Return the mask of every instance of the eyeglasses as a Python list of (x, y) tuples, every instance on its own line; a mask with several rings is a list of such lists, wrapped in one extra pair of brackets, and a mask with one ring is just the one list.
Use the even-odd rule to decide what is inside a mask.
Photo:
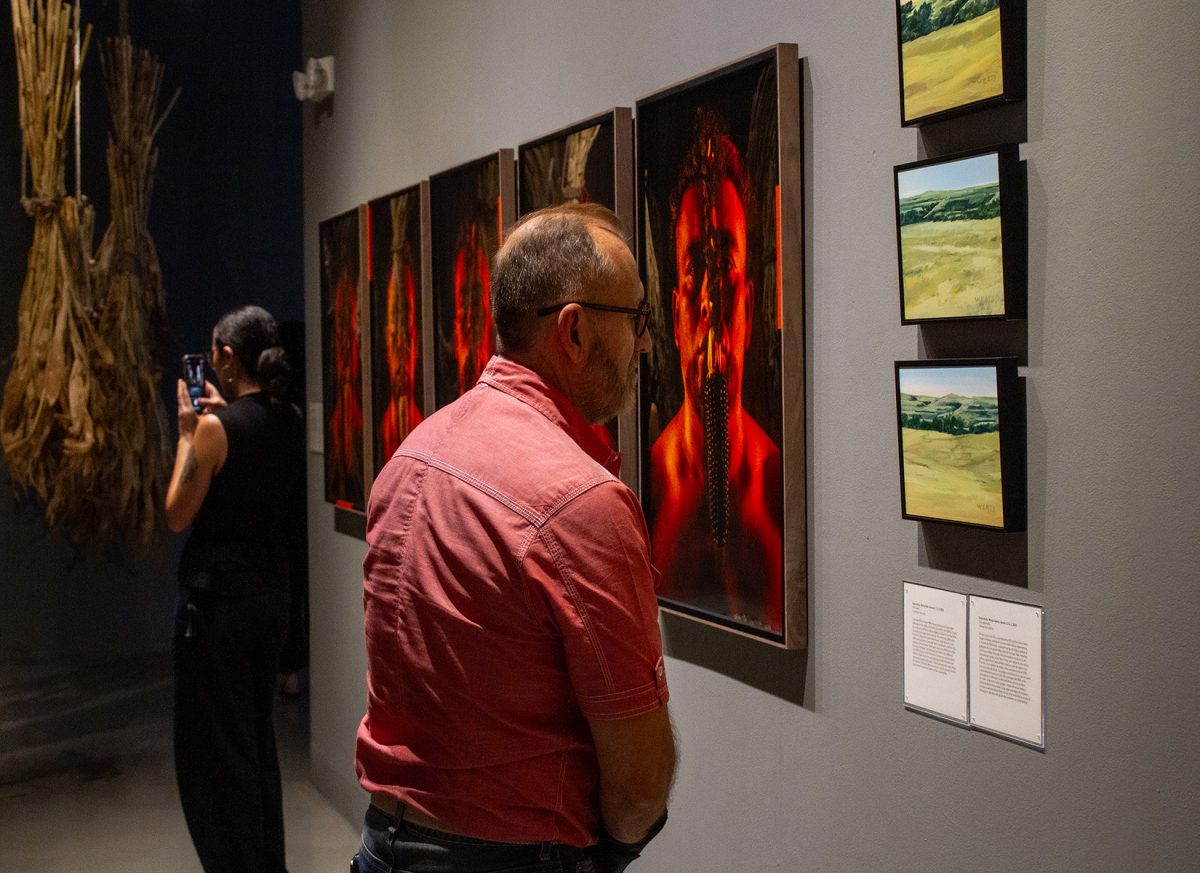
[(583, 308), (601, 311), (627, 314), (633, 317), (635, 337), (640, 338), (647, 330), (651, 313), (651, 308), (648, 300), (642, 300), (638, 307), (634, 308), (595, 303), (584, 301), (569, 301), (540, 308), (536, 313), (539, 318), (558, 311), (571, 304), (576, 304)]

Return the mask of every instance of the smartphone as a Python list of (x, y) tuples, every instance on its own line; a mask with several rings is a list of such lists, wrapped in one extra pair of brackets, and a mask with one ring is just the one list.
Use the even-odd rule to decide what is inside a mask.
[(203, 410), (197, 399), (205, 396), (205, 356), (200, 354), (185, 354), (182, 359), (183, 376), (193, 408), (198, 415)]

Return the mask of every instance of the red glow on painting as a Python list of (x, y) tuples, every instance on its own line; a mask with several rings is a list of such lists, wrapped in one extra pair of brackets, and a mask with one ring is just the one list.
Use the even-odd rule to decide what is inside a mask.
[(455, 255), (453, 277), (455, 311), (454, 348), (457, 369), (459, 394), (464, 393), (474, 385), (494, 350), (492, 337), (493, 329), (490, 308), (490, 275), (488, 257), (485, 249), (482, 230), (473, 223), (464, 233)]
[(393, 258), (386, 293), (386, 319), (384, 333), (389, 374), (390, 398), (380, 420), (380, 435), (382, 442), (382, 458), (389, 458), (403, 440), (424, 418), (416, 396), (416, 376), (419, 358), (420, 340), (418, 336), (416, 286), (411, 255), (406, 244), (403, 253)]
[(607, 448), (613, 451), (617, 450), (617, 442), (613, 431), (609, 424), (598, 424), (592, 426), (592, 430)]
[(674, 342), (678, 352), (683, 391), (682, 404), (651, 447), (652, 538), (655, 564), (663, 574), (662, 596), (696, 604), (779, 633), (782, 629), (782, 501), (780, 452), (772, 439), (743, 406), (743, 384), (758, 291), (748, 271), (747, 185), (742, 157), (713, 114), (699, 116), (697, 137), (680, 172), (675, 204), (673, 252), (678, 283), (670, 298)]
[(356, 282), (347, 267), (338, 277), (333, 294), (333, 353), (338, 395), (330, 420), (330, 444), (327, 448), (331, 456), (331, 467), (347, 481), (354, 481), (360, 462), (363, 431), (363, 415), (361, 399), (361, 351), (359, 333), (358, 300)]

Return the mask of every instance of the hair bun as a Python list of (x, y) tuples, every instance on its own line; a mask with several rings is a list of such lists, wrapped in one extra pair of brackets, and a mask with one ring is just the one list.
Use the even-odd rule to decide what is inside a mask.
[(292, 370), (287, 354), (283, 347), (279, 345), (274, 345), (264, 349), (260, 354), (257, 363), (257, 368), (261, 385), (272, 398), (280, 400), (286, 396)]

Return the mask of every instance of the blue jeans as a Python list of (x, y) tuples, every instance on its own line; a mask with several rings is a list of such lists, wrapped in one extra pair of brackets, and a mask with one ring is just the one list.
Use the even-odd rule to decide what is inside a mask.
[(594, 868), (584, 850), (558, 843), (520, 844), (489, 841), (444, 833), (402, 821), (394, 829), (392, 817), (370, 805), (365, 816), (361, 847), (351, 863), (352, 873), (594, 873)]

